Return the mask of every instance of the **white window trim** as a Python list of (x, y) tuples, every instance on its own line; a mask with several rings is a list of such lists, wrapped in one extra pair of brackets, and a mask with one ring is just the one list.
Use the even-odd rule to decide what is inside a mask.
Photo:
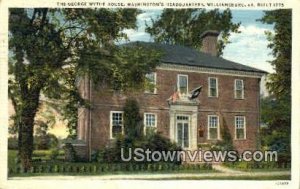
[[(240, 79), (235, 79), (234, 82), (234, 95), (235, 99), (244, 99), (244, 80)], [(237, 82), (238, 80), (242, 81), (242, 97), (241, 98), (237, 98), (237, 90), (236, 85), (237, 87)]]
[[(208, 97), (214, 97), (218, 98), (219, 94), (218, 93), (218, 78), (216, 77), (208, 77)], [(216, 79), (216, 96), (212, 96), (210, 93), (210, 87), (211, 89), (210, 83), (210, 79)]]
[[(219, 116), (217, 115), (208, 115), (207, 122), (207, 134), (208, 132), (207, 139), (210, 140), (220, 140), (220, 123)], [(217, 117), (217, 139), (211, 139), (210, 136), (210, 131), (209, 133), (210, 126), (209, 128), (210, 124), (209, 126), (210, 122), (210, 117)]]
[(157, 73), (156, 72), (152, 72), (148, 74), (153, 74), (154, 76), (154, 87), (155, 85), (154, 90), (153, 92), (152, 92), (145, 90), (144, 93), (151, 94), (157, 94)]
[(188, 75), (182, 74), (177, 74), (177, 90), (180, 94), (179, 78), (181, 76), (183, 76), (187, 78), (187, 94), (185, 95), (187, 95), (189, 90), (188, 83), (189, 83), (188, 80)]
[[(234, 120), (235, 124), (234, 122), (235, 126), (235, 140), (243, 140), (247, 139), (246, 132), (247, 134), (246, 129), (246, 124), (247, 126), (246, 121), (246, 117), (244, 116), (235, 116)], [(242, 117), (244, 120), (244, 138), (238, 139), (237, 136), (237, 131), (236, 133), (237, 129), (236, 119), (239, 118)]]
[(124, 134), (124, 111), (110, 111), (110, 139), (115, 139), (112, 135), (112, 117), (113, 113), (122, 113), (122, 122), (123, 120), (122, 129), (122, 134)]
[(145, 136), (146, 134), (146, 126), (147, 128), (146, 123), (146, 115), (149, 114), (147, 115), (151, 114), (155, 116), (155, 124), (154, 126), (155, 130), (156, 133), (157, 129), (157, 114), (156, 113), (146, 112), (144, 114), (144, 130), (143, 128)]

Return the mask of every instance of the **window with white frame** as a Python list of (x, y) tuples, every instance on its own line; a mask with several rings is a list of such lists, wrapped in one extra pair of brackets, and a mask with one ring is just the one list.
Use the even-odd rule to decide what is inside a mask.
[(183, 75), (179, 74), (177, 77), (177, 87), (178, 91), (182, 94), (187, 94), (188, 92), (188, 75)]
[(217, 78), (211, 77), (209, 77), (209, 97), (218, 97), (218, 82)]
[(245, 116), (235, 116), (235, 127), (236, 131), (235, 134), (236, 134), (235, 138), (238, 139), (246, 139), (246, 125)]
[(151, 93), (156, 94), (157, 91), (156, 86), (156, 74), (157, 76), (156, 72), (153, 72), (146, 74), (147, 84), (145, 88), (145, 93)]
[(123, 111), (111, 111), (110, 114), (110, 132), (111, 130), (110, 134), (110, 138), (112, 139), (119, 135), (123, 133)]
[(153, 113), (144, 113), (144, 129), (145, 135), (155, 132), (156, 132), (157, 120), (157, 115)]
[(208, 139), (215, 140), (219, 139), (219, 117), (216, 115), (209, 115), (208, 118)]
[(243, 80), (239, 79), (235, 79), (235, 88), (234, 86), (235, 92), (235, 98), (238, 99), (244, 99), (244, 84)]

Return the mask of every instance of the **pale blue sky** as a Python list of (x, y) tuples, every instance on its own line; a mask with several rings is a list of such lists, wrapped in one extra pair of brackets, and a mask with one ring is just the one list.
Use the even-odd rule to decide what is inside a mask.
[[(271, 50), (267, 48), (268, 42), (264, 33), (267, 30), (273, 31), (273, 26), (260, 23), (262, 22), (255, 21), (263, 16), (263, 11), (259, 10), (232, 10), (233, 19), (231, 20), (235, 23), (241, 22), (240, 31), (242, 32), (238, 34), (232, 34), (230, 38), (231, 43), (226, 46), (224, 50), (223, 58), (260, 69), (270, 72), (274, 72), (272, 67), (268, 61), (272, 60)], [(150, 35), (145, 32), (145, 22), (150, 23), (151, 18), (155, 19), (161, 14), (162, 10), (157, 9), (155, 10), (143, 10), (144, 12), (138, 16), (138, 30), (126, 30), (125, 32), (128, 34), (130, 41), (152, 41)]]

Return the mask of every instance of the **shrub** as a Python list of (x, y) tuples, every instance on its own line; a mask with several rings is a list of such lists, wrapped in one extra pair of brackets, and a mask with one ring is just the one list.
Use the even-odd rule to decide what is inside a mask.
[(17, 137), (9, 137), (8, 140), (8, 149), (11, 150), (18, 150), (18, 141)]
[(126, 100), (125, 105), (123, 109), (124, 113), (124, 126), (125, 136), (129, 138), (134, 139), (141, 138), (143, 135), (143, 131), (142, 118), (140, 115), (139, 110), (139, 106), (138, 101), (132, 98), (130, 98)]
[(65, 153), (65, 160), (71, 162), (75, 162), (77, 159), (76, 152), (73, 147), (71, 143), (65, 143), (64, 149)]
[(56, 160), (59, 155), (59, 149), (57, 148), (53, 148), (52, 150), (51, 148), (50, 159), (52, 160)]

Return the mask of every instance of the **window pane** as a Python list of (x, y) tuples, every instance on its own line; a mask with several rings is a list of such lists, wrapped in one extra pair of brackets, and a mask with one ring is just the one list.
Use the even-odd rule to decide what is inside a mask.
[(111, 119), (112, 123), (112, 136), (113, 138), (117, 136), (118, 134), (122, 134), (123, 119), (122, 115), (124, 114), (122, 113), (118, 113), (114, 112), (113, 114), (112, 112), (112, 119), (111, 117), (112, 121)]
[(187, 116), (177, 116), (177, 120), (188, 120), (190, 118)]
[(186, 122), (184, 125), (184, 147), (189, 147), (189, 138), (188, 125)]
[(156, 92), (155, 91), (156, 80), (155, 77), (156, 73), (154, 72), (152, 73), (150, 73), (146, 74), (146, 77), (148, 81), (148, 85), (147, 83), (146, 88), (145, 92), (152, 93)]
[(236, 122), (235, 125), (236, 123), (236, 128), (244, 128), (245, 120), (246, 119), (242, 116), (240, 116), (235, 118), (237, 119), (235, 120)]
[(155, 78), (154, 73), (148, 73), (147, 75), (146, 73), (146, 77), (150, 82), (154, 82), (155, 80)]
[(216, 78), (210, 78), (209, 81), (209, 91), (210, 89), (209, 93), (210, 91), (210, 96), (217, 96), (217, 82)]
[(147, 135), (151, 135), (155, 133), (156, 132), (156, 128), (154, 127), (146, 127), (145, 130), (145, 134)]
[(244, 129), (241, 129), (237, 128), (236, 133), (237, 134), (236, 138), (239, 139), (244, 139)]
[(209, 123), (208, 123), (209, 139), (218, 139), (218, 117), (216, 116), (209, 116)]
[(146, 118), (145, 122), (145, 126), (148, 127), (155, 127), (155, 125), (156, 119), (155, 114), (145, 114), (145, 120)]
[(211, 88), (210, 91), (210, 96), (217, 96), (216, 89), (215, 88)]
[(235, 97), (239, 99), (243, 98), (243, 91), (244, 89), (243, 84), (243, 80), (235, 80)]
[(240, 90), (236, 90), (236, 98), (242, 98), (242, 91)]
[(210, 116), (209, 119), (209, 127), (212, 128), (217, 128), (218, 124), (218, 117), (214, 116)]
[(118, 135), (122, 133), (122, 127), (120, 126), (113, 126), (112, 129), (112, 137), (114, 138)]
[(212, 88), (216, 88), (216, 79), (214, 78), (210, 78), (210, 87)]
[(187, 77), (185, 76), (179, 76), (179, 89), (180, 93), (187, 93)]
[(182, 128), (182, 123), (178, 123), (177, 126), (177, 141), (180, 146), (182, 146), (182, 131), (183, 133)]
[(210, 135), (210, 139), (217, 139), (218, 137), (217, 138), (218, 134), (217, 128), (210, 128), (209, 130), (210, 134), (209, 132)]

